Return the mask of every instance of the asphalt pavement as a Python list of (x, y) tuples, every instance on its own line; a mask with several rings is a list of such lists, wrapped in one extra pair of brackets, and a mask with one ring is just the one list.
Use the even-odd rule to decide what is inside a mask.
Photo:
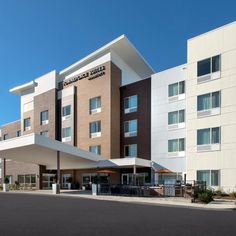
[(236, 211), (232, 210), (217, 210), (197, 209), (168, 206), (159, 206), (144, 204), (106, 201), (102, 201), (91, 199), (63, 197), (22, 194), (0, 193), (0, 236), (9, 236), (18, 235), (22, 236), (35, 235), (45, 236), (49, 235), (58, 236), (64, 235), (68, 236), (72, 235), (81, 236), (93, 235), (94, 236), (118, 236), (161, 235), (202, 235), (213, 236), (222, 235), (227, 236), (236, 235)]

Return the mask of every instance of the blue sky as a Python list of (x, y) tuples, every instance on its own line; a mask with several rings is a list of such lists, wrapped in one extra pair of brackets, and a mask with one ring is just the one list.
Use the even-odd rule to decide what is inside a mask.
[(15, 86), (32, 80), (54, 69), (61, 70), (122, 34), (126, 34), (131, 41), (155, 70), (160, 71), (186, 62), (186, 43), (187, 39), (225, 24), (236, 20), (236, 0), (138, 0), (121, 0), (117, 1), (107, 0), (83, 0), (0, 0), (0, 112), (0, 125), (20, 118), (20, 100), (18, 96), (8, 93), (9, 89)]

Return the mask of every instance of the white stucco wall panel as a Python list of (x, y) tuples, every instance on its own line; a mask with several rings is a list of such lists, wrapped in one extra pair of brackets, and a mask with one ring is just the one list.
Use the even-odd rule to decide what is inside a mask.
[[(233, 23), (199, 36), (188, 41), (188, 74), (186, 86), (187, 104), (187, 141), (187, 179), (195, 179), (197, 170), (212, 170), (216, 169), (220, 170), (220, 187), (224, 189), (232, 189), (236, 190), (236, 116), (236, 35), (236, 22)], [(217, 54), (221, 54), (221, 78), (216, 80), (200, 84), (197, 84), (197, 61), (217, 55)], [(201, 119), (197, 118), (197, 95), (213, 92), (216, 91), (221, 91), (221, 112), (219, 115), (202, 118)], [(196, 143), (197, 145), (197, 129), (213, 127), (217, 127), (217, 126), (221, 127), (221, 142), (219, 151), (203, 152), (201, 153), (197, 152)]]
[(186, 157), (170, 157), (168, 154), (168, 139), (184, 138), (186, 133), (185, 127), (182, 129), (168, 130), (168, 112), (180, 110), (185, 109), (185, 100), (178, 100), (180, 101), (170, 103), (168, 97), (168, 85), (185, 80), (186, 73), (185, 65), (179, 66), (153, 75), (151, 79), (151, 151), (152, 161), (174, 172), (182, 172), (182, 173), (186, 171)]

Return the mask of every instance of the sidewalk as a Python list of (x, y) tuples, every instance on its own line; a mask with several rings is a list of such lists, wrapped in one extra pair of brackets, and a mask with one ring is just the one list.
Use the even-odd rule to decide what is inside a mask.
[(7, 193), (12, 194), (21, 194), (44, 195), (49, 195), (55, 197), (71, 197), (91, 199), (95, 200), (108, 201), (113, 201), (130, 203), (135, 204), (144, 204), (157, 205), (168, 206), (183, 207), (200, 209), (213, 210), (236, 210), (236, 200), (217, 199), (209, 204), (195, 203), (191, 203), (191, 199), (189, 199), (178, 197), (167, 197), (163, 198), (151, 197), (136, 197), (114, 196), (109, 196), (105, 195), (93, 196), (90, 192), (86, 191), (70, 190), (61, 190), (61, 193), (57, 195), (53, 195), (51, 190), (38, 190), (34, 191), (11, 191)]
[[(220, 200), (218, 199), (208, 204), (196, 203), (191, 203), (191, 199), (189, 199), (178, 197), (168, 197), (164, 198), (150, 197), (135, 197), (113, 196), (101, 196), (97, 196), (81, 194), (74, 194), (70, 196), (72, 196), (97, 200), (110, 201), (114, 201), (132, 203), (138, 204), (139, 203), (144, 204), (159, 205), (163, 205), (184, 207), (197, 208), (206, 209), (225, 210), (236, 209), (235, 201), (224, 200)], [(67, 193), (62, 193), (59, 195), (66, 196), (71, 195)]]

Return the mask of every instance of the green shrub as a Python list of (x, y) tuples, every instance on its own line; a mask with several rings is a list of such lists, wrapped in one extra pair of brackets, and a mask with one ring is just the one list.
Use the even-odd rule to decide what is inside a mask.
[(201, 202), (208, 203), (212, 201), (213, 201), (213, 192), (210, 190), (206, 190), (206, 191), (198, 193), (198, 198)]
[(4, 179), (4, 183), (7, 184), (9, 184), (9, 178), (6, 176)]
[(13, 184), (12, 183), (9, 187), (10, 190), (19, 190), (19, 185)]
[(229, 195), (222, 190), (224, 189), (219, 189), (221, 188), (218, 189), (214, 191), (214, 195), (219, 196), (227, 196)]
[(234, 191), (232, 192), (230, 192), (229, 195), (230, 197), (235, 198), (236, 198), (236, 192)]

